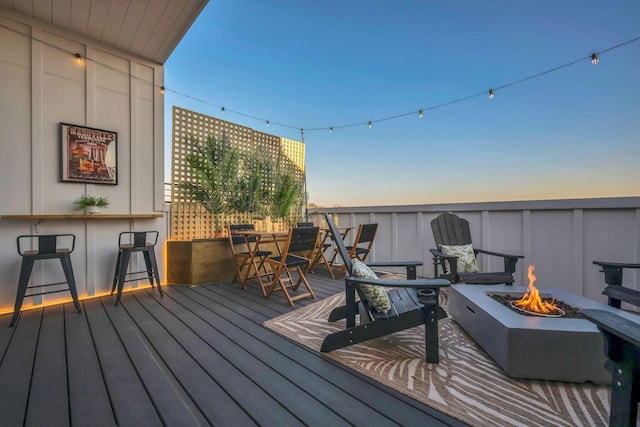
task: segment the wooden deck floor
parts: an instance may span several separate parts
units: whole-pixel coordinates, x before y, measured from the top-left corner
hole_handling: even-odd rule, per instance
[[[377,426],[396,425],[416,426],[462,425],[456,421],[420,403],[350,370],[263,327],[263,322],[291,309],[280,295],[264,300],[255,284],[243,292],[237,284],[220,283],[197,287],[165,286],[165,297],[159,298],[156,290],[142,290],[123,294],[122,305],[114,307],[114,296],[83,301],[83,313],[79,314],[68,304],[23,312],[15,328],[9,328],[10,315],[0,315],[0,425],[5,426],[101,426],[139,426],[254,425],[277,426],[311,425],[324,426],[357,425]],[[319,271],[309,277],[319,299],[342,291],[342,284]],[[294,309],[314,301],[306,299],[297,302]]]

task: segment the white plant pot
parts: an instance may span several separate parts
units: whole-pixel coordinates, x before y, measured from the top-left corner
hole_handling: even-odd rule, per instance
[[[100,213],[100,208],[96,206],[87,206],[86,209],[86,213],[90,215]]]

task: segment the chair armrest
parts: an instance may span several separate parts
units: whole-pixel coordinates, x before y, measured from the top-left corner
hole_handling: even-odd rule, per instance
[[[383,262],[370,262],[372,263],[367,262],[366,265],[373,267],[403,267],[410,266],[415,267],[423,265],[423,261],[395,261],[387,262],[381,261]]]
[[[473,248],[476,253],[483,253],[488,255],[497,256],[505,258],[515,259],[517,262],[517,259],[524,258],[524,256],[522,255],[516,255],[506,254],[477,248]]]
[[[445,259],[448,261],[455,261],[459,257],[455,256],[446,254],[437,249],[429,249],[429,250],[433,255],[434,257],[438,258]]]
[[[437,266],[441,265],[443,272],[443,276],[448,277],[449,275],[445,267],[445,261],[449,262],[449,272],[452,280],[456,281],[458,280],[457,265],[457,256],[449,255],[444,253],[437,249],[429,249],[433,256],[434,266],[434,274],[437,278],[438,274],[438,270]]]
[[[583,316],[595,324],[601,329],[639,348],[640,350],[640,323],[634,322],[615,313],[608,311],[597,309],[583,309],[581,312]]]
[[[593,261],[593,264],[600,266],[602,269],[601,271],[605,273],[605,283],[609,285],[622,285],[622,276],[624,268],[640,268],[640,264],[630,263],[619,263],[603,261]]]
[[[593,263],[602,267],[610,267],[631,268],[640,268],[640,264],[632,263],[621,263],[611,262],[597,261],[593,261]]]
[[[517,260],[525,257],[521,255],[514,255],[495,252],[482,249],[474,248],[474,250],[476,253],[481,253],[493,256],[503,257],[504,261],[504,268],[505,272],[514,273],[516,269]]]
[[[405,267],[407,279],[413,280],[417,278],[416,267],[424,264],[420,261],[408,261],[386,262],[377,262],[365,263],[370,267]]]
[[[404,288],[434,288],[447,287],[451,284],[448,280],[442,279],[424,279],[402,280],[389,280],[373,279],[350,276],[346,277],[346,281],[351,284],[357,284],[355,285],[365,284],[389,287]]]

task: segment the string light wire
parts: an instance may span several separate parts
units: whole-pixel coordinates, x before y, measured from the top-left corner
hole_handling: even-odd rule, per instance
[[[491,93],[495,95],[496,91],[525,82],[568,67],[587,60],[591,62],[594,54],[598,57],[603,54],[640,40],[640,36],[634,38],[600,51],[559,66],[525,77],[521,79],[498,86],[491,89]],[[487,90],[481,92],[425,108],[421,108],[418,112],[424,112],[432,110],[471,99],[480,96],[486,96]],[[361,126],[366,124],[380,122],[408,116],[416,114],[416,111],[405,113],[374,120],[367,122],[362,122],[337,126],[333,126],[333,129]],[[326,130],[328,127],[320,127],[318,128],[307,128],[311,131]]]
[[[429,107],[425,107],[409,112],[367,121],[334,126],[327,126],[312,128],[304,128],[283,123],[270,121],[256,116],[227,108],[194,96],[177,91],[162,85],[157,85],[149,81],[116,68],[108,64],[102,63],[86,56],[82,56],[78,53],[68,51],[58,46],[32,36],[27,35],[3,24],[0,24],[3,28],[24,36],[71,55],[76,59],[80,58],[105,67],[114,72],[122,74],[147,84],[155,86],[159,89],[208,105],[218,108],[223,114],[227,112],[266,123],[286,128],[304,131],[334,131],[332,130],[366,125],[371,128],[372,124],[417,114],[421,115],[425,112],[440,108],[481,96],[486,96],[487,90]],[[594,57],[599,60],[602,54],[609,52],[640,40],[639,36],[581,58],[523,78],[492,88],[491,93],[519,84],[574,65],[585,60],[594,61]]]

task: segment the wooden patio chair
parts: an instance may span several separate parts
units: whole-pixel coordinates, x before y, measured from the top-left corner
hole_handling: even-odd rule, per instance
[[[525,256],[505,254],[473,247],[468,221],[452,213],[443,213],[431,221],[431,227],[437,248],[429,250],[433,256],[433,264],[435,277],[445,278],[453,283],[480,284],[504,284],[511,285],[514,281],[513,274],[516,268],[517,261]],[[494,256],[502,257],[504,261],[504,272],[480,272],[476,258],[479,253]],[[443,271],[439,274],[439,266]]]
[[[230,224],[228,227],[228,238],[236,272],[232,282],[240,279],[241,289],[245,290],[247,280],[258,279],[263,295],[266,296],[266,285],[262,278],[268,278],[269,274],[264,267],[265,258],[272,254],[272,251],[258,250],[256,237],[240,235],[235,234],[235,232],[242,231],[255,231],[255,224]],[[268,279],[266,283],[271,282]]]
[[[308,281],[305,276],[305,271],[311,261],[309,257],[313,254],[318,240],[319,227],[297,227],[290,228],[284,244],[281,255],[269,257],[265,259],[265,263],[269,266],[273,275],[271,283],[267,286],[269,290],[266,295],[267,299],[276,291],[282,291],[289,305],[293,306],[295,301],[307,297],[316,298],[314,293]],[[291,296],[289,290],[296,291],[302,283],[308,292]],[[295,270],[298,274],[298,278],[295,284],[291,274]]]
[[[332,278],[336,279],[335,278],[331,265],[326,257],[325,253],[332,245],[325,240],[327,240],[327,236],[324,231],[320,231],[318,237],[317,245],[313,253],[310,257],[311,261],[305,272],[313,274],[313,269],[318,266],[324,265],[327,269]],[[298,222],[296,227],[313,227],[315,226],[313,222]]]
[[[357,258],[351,258],[330,215],[326,215],[326,221],[335,240],[339,253],[343,260],[347,274],[345,278],[345,305],[333,309],[328,319],[331,323],[345,318],[346,329],[326,335],[320,350],[326,352],[342,348],[417,326],[425,325],[426,362],[431,363],[439,363],[438,336],[438,319],[446,317],[446,313],[438,304],[438,288],[449,286],[450,282],[443,279],[416,279],[416,267],[422,265],[422,261],[396,262],[380,262],[368,264],[374,267],[397,267],[406,266],[408,280],[381,280]],[[356,324],[356,315],[358,315],[360,323]],[[358,294],[359,301],[355,300]]]
[[[360,224],[352,245],[346,247],[350,259],[356,258],[363,262],[364,262],[371,251],[378,228],[377,222],[372,224]],[[340,278],[346,271],[344,263],[335,276],[335,278]],[[335,249],[336,253],[338,252],[337,246]],[[340,234],[336,235],[341,239]]]

